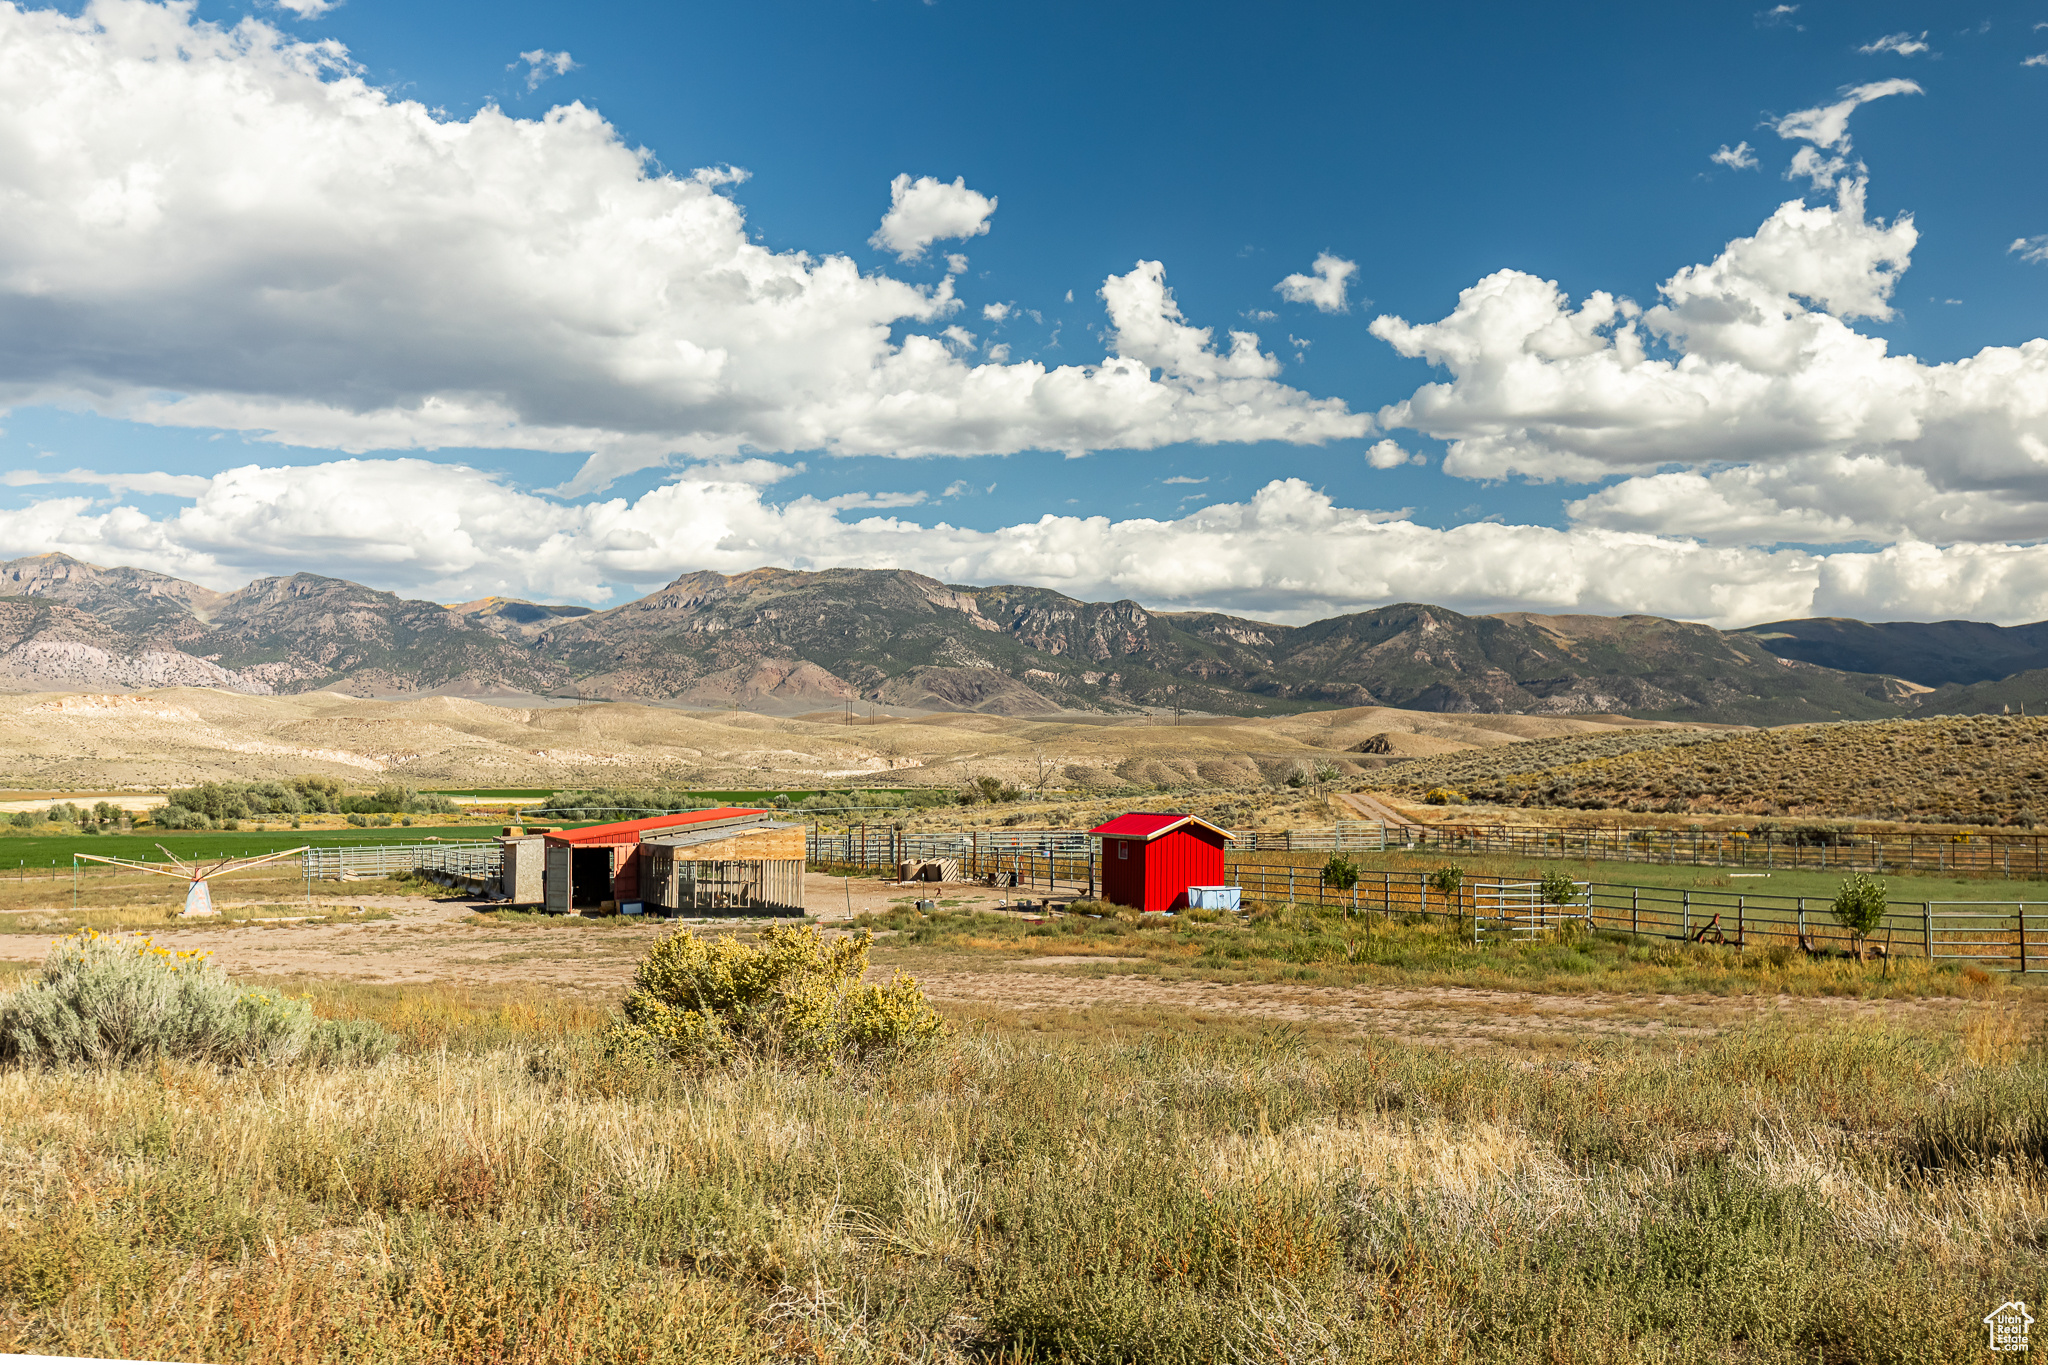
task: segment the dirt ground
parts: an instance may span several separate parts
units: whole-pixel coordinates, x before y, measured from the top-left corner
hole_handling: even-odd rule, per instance
[[[1979,1007],[1965,1000],[1871,1001],[1827,998],[1585,994],[1569,995],[1443,987],[1331,986],[1186,981],[1121,970],[1131,959],[1077,956],[1006,959],[986,953],[893,949],[886,939],[877,943],[873,961],[879,975],[902,968],[917,975],[934,1001],[1024,1019],[1040,1011],[1100,1009],[1118,1014],[1168,1012],[1257,1018],[1466,1046],[1497,1042],[1542,1046],[1595,1037],[1699,1037],[1774,1011],[1817,1019],[1878,1012],[1932,1023]],[[617,918],[494,922],[477,916],[486,903],[471,898],[365,897],[362,905],[390,917],[354,924],[278,922],[225,927],[171,922],[154,935],[161,944],[208,951],[235,975],[400,985],[541,986],[601,1000],[624,995],[637,957],[674,922]],[[1020,893],[959,886],[932,888],[811,874],[807,902],[827,926],[920,895],[990,910],[1013,904]],[[49,943],[42,934],[0,934],[0,961],[39,961]]]

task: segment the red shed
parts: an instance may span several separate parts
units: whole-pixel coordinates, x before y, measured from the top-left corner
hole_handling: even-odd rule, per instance
[[[596,906],[605,901],[621,902],[641,900],[639,849],[643,834],[727,825],[744,826],[772,819],[772,811],[752,808],[724,807],[586,827],[546,834],[543,893],[547,911],[567,914],[573,907]]]
[[[1226,841],[1232,837],[1230,832],[1191,814],[1128,813],[1089,831],[1101,838],[1102,896],[1109,902],[1150,911],[1185,909],[1189,886],[1223,885]]]

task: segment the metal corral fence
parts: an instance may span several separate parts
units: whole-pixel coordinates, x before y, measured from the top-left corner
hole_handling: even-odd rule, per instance
[[[390,845],[333,846],[310,848],[301,857],[306,880],[351,880],[381,878],[412,872],[444,873],[451,876],[488,880],[501,875],[503,858],[501,846],[495,841],[464,841]]]
[[[1564,908],[1594,928],[1663,939],[1757,946],[1806,944],[1814,949],[1848,951],[1854,938],[1832,918],[1831,899],[1581,882],[1579,905]],[[2048,904],[2017,901],[1894,902],[1868,941],[1893,955],[1973,962],[1993,970],[2028,972],[2048,971]],[[1527,882],[1467,875],[1458,893],[1448,898],[1429,887],[1427,872],[1360,869],[1356,886],[1342,891],[1324,885],[1317,870],[1231,862],[1225,877],[1251,900],[1332,906],[1353,912],[1458,920],[1461,932],[1479,915],[1500,916],[1500,905],[1528,900]]]
[[[807,859],[813,865],[836,868],[887,869],[906,862],[953,858],[966,876],[977,880],[992,873],[1016,872],[1019,886],[1058,881],[1086,882],[1091,878],[1099,846],[1098,838],[1083,830],[1000,830],[957,832],[916,832],[878,824],[831,831],[813,827],[807,837]],[[1374,822],[1340,822],[1335,828],[1261,832],[1239,836],[1227,845],[1229,851],[1280,851],[1379,852],[1391,847],[1384,826]]]
[[[1898,832],[1855,832],[1816,824],[1750,831],[1629,828],[1606,829],[1449,824],[1394,829],[1388,836],[1388,848],[1470,853],[1502,853],[1533,857],[1598,859],[1644,863],[1877,872],[1921,871],[2036,879],[2048,874],[2048,836],[2025,833],[1984,832],[1961,834]]]
[[[1062,882],[1081,888],[1092,887],[1099,840],[1084,830],[1063,830],[947,832],[914,832],[883,825],[859,825],[843,830],[812,829],[807,835],[806,858],[811,867],[877,871],[898,868],[902,863],[951,859],[957,863],[963,876],[971,880],[1007,874],[1012,885],[1056,890]]]

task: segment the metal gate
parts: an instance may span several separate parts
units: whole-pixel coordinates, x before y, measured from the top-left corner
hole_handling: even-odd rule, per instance
[[[1488,938],[1521,941],[1533,940],[1541,927],[1543,907],[1539,882],[1501,882],[1474,887],[1473,929],[1475,946]]]
[[[2048,941],[2048,917],[2038,912],[2030,914],[2024,902],[1936,902],[1925,907],[1924,951],[1929,958],[1967,961],[1996,970],[2025,972],[2041,970]]]
[[[1473,929],[1475,945],[1487,940],[1534,941],[1543,932],[1567,922],[1578,922],[1590,926],[1589,910],[1582,904],[1560,906],[1545,899],[1541,882],[1503,882],[1478,884],[1473,891],[1474,913]]]
[[[572,847],[565,845],[549,845],[546,850],[544,878],[544,901],[546,912],[554,914],[569,914],[572,907]]]

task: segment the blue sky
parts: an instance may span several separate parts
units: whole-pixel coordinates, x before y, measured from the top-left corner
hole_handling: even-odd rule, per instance
[[[123,0],[0,15],[0,78],[13,88],[0,181],[29,211],[0,226],[0,300],[15,344],[0,350],[0,554],[58,550],[233,586],[260,574],[312,570],[448,601],[490,593],[609,604],[694,569],[859,564],[1294,619],[1416,598],[1472,610],[1645,611],[1732,624],[1785,615],[2048,617],[2048,349],[2048,195],[2042,188],[2048,1],[1983,6],[1008,5],[882,0],[713,6],[340,3],[166,8]],[[1285,291],[1321,257],[1345,288]],[[1659,290],[1695,266],[1684,300]]]

